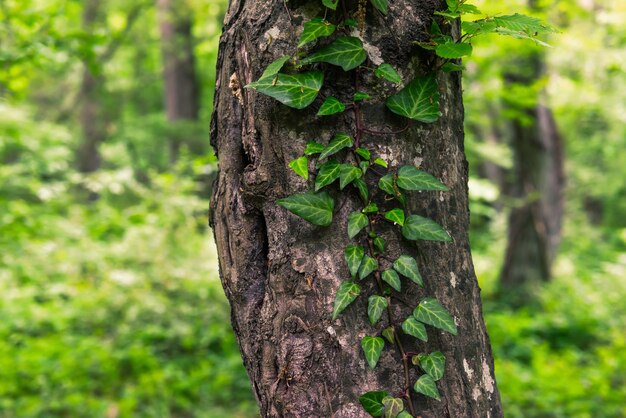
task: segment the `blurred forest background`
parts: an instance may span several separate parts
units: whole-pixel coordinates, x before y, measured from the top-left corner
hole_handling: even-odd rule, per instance
[[[0,363],[0,418],[37,417],[199,417],[255,417],[256,408],[230,325],[228,308],[220,285],[211,233],[207,226],[210,186],[217,164],[207,140],[218,42],[226,0],[0,0]],[[483,292],[486,320],[494,347],[498,380],[507,417],[626,417],[626,19],[626,2],[619,0],[505,1],[475,3],[487,14],[523,12],[542,17],[561,30],[546,40],[552,48],[495,35],[477,40],[464,77],[474,260]]]

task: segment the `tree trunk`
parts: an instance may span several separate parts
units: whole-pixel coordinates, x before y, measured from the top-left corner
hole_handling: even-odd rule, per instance
[[[164,98],[167,117],[168,122],[173,123],[184,121],[197,121],[199,112],[199,89],[195,69],[195,60],[193,48],[191,12],[186,8],[184,0],[157,0],[159,12],[164,78]],[[181,141],[185,139],[174,134],[173,128],[170,140],[170,158],[172,162],[177,160]]]
[[[284,54],[295,54],[298,24],[323,12],[305,1],[289,2],[291,9],[288,14],[283,1],[257,0],[231,0],[219,49],[214,115],[211,126],[212,143],[219,157],[219,172],[212,199],[211,220],[217,244],[222,283],[232,308],[232,322],[263,417],[325,417],[348,418],[368,416],[359,404],[358,397],[366,391],[383,389],[395,394],[404,387],[402,360],[393,350],[385,350],[375,371],[368,369],[359,344],[360,338],[373,330],[366,319],[366,299],[360,298],[335,321],[331,320],[332,303],[341,280],[350,276],[343,258],[343,248],[350,243],[346,234],[346,215],[359,207],[358,195],[343,195],[337,201],[334,224],[326,228],[313,226],[276,205],[276,199],[307,190],[307,182],[295,175],[286,165],[301,154],[307,141],[315,139],[325,143],[338,131],[351,132],[355,125],[350,113],[319,120],[312,109],[292,110],[243,86],[257,79],[268,64]],[[405,318],[423,296],[435,296],[454,315],[460,334],[456,337],[433,330],[428,344],[407,339],[404,344],[413,352],[443,351],[447,359],[445,376],[438,384],[443,399],[439,402],[413,393],[417,417],[502,417],[502,410],[495,382],[492,355],[481,311],[480,291],[475,277],[468,240],[467,165],[463,149],[463,111],[459,74],[439,74],[442,116],[436,124],[416,124],[397,135],[363,137],[364,143],[393,165],[416,164],[440,178],[452,190],[448,193],[420,194],[409,198],[408,208],[414,213],[435,218],[455,239],[452,243],[408,242],[391,229],[382,232],[393,254],[405,253],[417,257],[427,288],[408,287],[402,296],[406,305],[394,312],[398,320]],[[388,17],[370,12],[364,38],[371,61],[379,65],[381,59],[399,68],[406,81],[418,72],[431,71],[434,63],[425,56],[417,58],[412,42],[424,37],[435,10],[445,8],[442,1],[393,1]],[[388,131],[401,129],[405,121],[384,110],[384,104],[374,100],[363,105],[364,118],[371,129]],[[321,92],[347,100],[353,93],[354,75],[330,67],[326,71],[327,86]],[[361,73],[361,84],[367,87],[372,77]],[[320,98],[311,108],[319,107]]]

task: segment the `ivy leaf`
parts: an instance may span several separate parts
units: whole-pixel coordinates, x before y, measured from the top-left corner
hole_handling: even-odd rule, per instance
[[[355,278],[359,270],[360,265],[363,258],[365,254],[364,248],[360,246],[350,245],[345,248],[344,253],[344,257],[349,269],[352,278]]]
[[[381,158],[377,158],[374,162],[374,164],[376,164],[385,168],[388,168],[387,162],[385,161]]]
[[[359,166],[364,174],[366,173],[369,167],[369,162],[367,161],[361,161],[359,164]]]
[[[304,153],[307,156],[318,154],[324,151],[325,147],[325,146],[315,141],[309,141],[306,145]]]
[[[362,210],[363,213],[374,213],[378,212],[379,209],[377,204],[372,202],[373,203],[369,203],[366,207],[365,206]]]
[[[383,78],[395,84],[401,83],[401,77],[391,64],[383,63],[376,69],[374,73],[376,77]]]
[[[454,320],[448,311],[434,298],[424,298],[413,312],[413,316],[418,320],[424,323],[443,330],[457,336],[457,329]]]
[[[307,192],[290,196],[276,201],[277,204],[284,207],[291,212],[309,222],[316,225],[323,226],[329,226],[332,222],[333,212],[335,202],[327,192],[317,193]]]
[[[385,251],[386,247],[386,242],[383,237],[378,236],[374,238],[373,243],[376,249],[381,253],[382,253]]]
[[[322,0],[323,5],[326,7],[331,9],[332,10],[336,10],[339,0]]]
[[[449,189],[438,179],[430,174],[420,170],[413,166],[403,166],[398,170],[397,181],[398,187],[408,190],[430,190],[449,191]]]
[[[353,139],[345,133],[337,133],[328,145],[324,150],[319,157],[320,160],[332,155],[347,147],[351,147],[353,144]]]
[[[404,403],[402,399],[388,396],[383,399],[383,404],[385,407],[385,418],[396,418],[400,412],[404,410]]]
[[[382,274],[382,279],[398,292],[402,291],[401,290],[401,281],[396,271],[392,269],[387,269],[389,270],[385,270]]]
[[[369,161],[371,157],[371,153],[369,150],[362,148],[356,148],[355,153],[357,154],[365,160]]]
[[[423,286],[423,280],[419,271],[417,263],[415,259],[411,257],[406,255],[402,255],[394,262],[393,266],[396,271],[404,276],[408,278],[420,286]]]
[[[355,237],[362,229],[368,225],[368,220],[367,216],[360,212],[356,211],[351,213],[348,217],[348,235],[351,239]]]
[[[384,338],[379,337],[364,336],[361,341],[361,346],[365,355],[365,357],[370,367],[370,368],[374,369],[380,357],[382,350],[384,346]]]
[[[298,44],[298,48],[321,37],[326,37],[332,35],[336,29],[335,25],[329,23],[322,18],[317,17],[308,22],[304,23],[304,29],[302,33]]]
[[[386,298],[378,295],[374,295],[369,297],[368,302],[368,317],[372,325],[375,325],[380,319],[383,313],[388,306],[388,302]]]
[[[361,291],[361,287],[357,284],[351,281],[344,281],[340,286],[337,292],[334,303],[334,307],[332,316],[332,320],[335,320],[341,312],[355,300],[359,295]]]
[[[404,224],[405,219],[405,215],[403,210],[399,208],[395,208],[391,210],[386,212],[384,216],[388,220],[392,222],[401,226],[405,225]]]
[[[380,417],[383,415],[384,407],[382,400],[388,396],[388,392],[384,391],[371,391],[366,393],[359,397],[359,401],[367,413],[374,417]]]
[[[442,378],[444,374],[445,368],[445,357],[442,352],[437,351],[425,356],[420,357],[420,365],[423,370],[436,381]]]
[[[349,184],[363,175],[362,171],[359,168],[349,164],[342,164],[340,172],[340,189],[342,190]]]
[[[449,242],[453,240],[448,233],[437,223],[427,218],[422,217],[418,215],[410,215],[405,221],[405,223],[402,229],[402,233],[404,237],[410,240],[420,240],[443,241]]]
[[[387,193],[388,194],[394,196],[395,192],[393,182],[393,174],[389,173],[380,178],[378,185],[380,189]]]
[[[452,59],[460,58],[462,57],[471,55],[473,49],[471,44],[466,42],[450,42],[437,45],[435,51],[437,55],[443,58]]]
[[[366,93],[362,92],[356,92],[353,97],[353,101],[360,101],[365,100],[370,98],[370,95]]]
[[[438,86],[434,76],[429,76],[416,78],[398,93],[390,97],[387,101],[387,107],[393,112],[405,117],[422,122],[429,123],[435,122],[439,117],[439,99]]]
[[[375,270],[378,268],[378,264],[377,260],[369,256],[365,256],[362,261],[358,273],[361,280],[365,278]]]
[[[260,78],[261,79],[272,77],[279,73],[279,72],[287,61],[292,57],[288,56],[282,56],[268,65],[268,66],[265,70]]]
[[[341,166],[336,160],[331,160],[321,165],[318,173],[315,180],[315,191],[319,190],[323,187],[332,183],[338,179],[340,175]]]
[[[332,43],[316,52],[301,60],[301,64],[308,64],[318,62],[325,62],[342,67],[344,71],[349,71],[361,65],[367,59],[367,54],[360,39],[350,36],[339,36]]]
[[[289,163],[289,167],[298,175],[302,177],[307,181],[309,176],[308,167],[308,160],[306,156],[303,156],[293,160]]]
[[[334,97],[330,96],[324,102],[320,108],[317,114],[318,116],[322,116],[331,115],[345,111],[346,106]]]
[[[373,6],[386,16],[388,12],[388,0],[370,0]]]
[[[305,108],[313,102],[317,96],[322,85],[324,77],[322,72],[318,71],[313,71],[292,75],[279,73],[274,76],[262,78],[246,86],[246,88],[252,88],[263,94],[267,95],[292,108],[301,109]]]
[[[361,198],[365,203],[367,202],[369,197],[369,193],[367,185],[361,178],[354,180],[352,183],[357,189]]]
[[[394,344],[394,329],[392,326],[388,326],[390,327],[385,328],[382,332],[383,337],[389,342],[389,343]]]
[[[411,414],[406,411],[401,411],[397,416],[396,418],[413,418]]]
[[[440,401],[440,395],[438,391],[436,383],[430,376],[426,374],[420,377],[414,386],[414,390],[418,393],[422,394]]]
[[[409,316],[402,324],[402,329],[405,334],[413,336],[423,341],[427,341],[428,339],[427,332],[425,326],[421,323],[413,316]]]

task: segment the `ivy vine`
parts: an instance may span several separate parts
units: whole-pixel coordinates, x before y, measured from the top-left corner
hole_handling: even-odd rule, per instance
[[[448,192],[448,188],[436,177],[411,165],[389,168],[387,162],[362,145],[362,135],[377,133],[365,127],[361,112],[361,101],[371,99],[369,94],[360,90],[359,81],[360,71],[372,71],[376,77],[395,86],[403,81],[398,71],[389,63],[382,63],[375,68],[364,66],[369,58],[357,33],[363,33],[367,2],[360,0],[356,10],[350,12],[344,9],[343,17],[336,11],[340,0],[321,0],[326,9],[324,17],[316,17],[304,23],[297,50],[330,37],[324,45],[306,55],[283,56],[270,64],[258,80],[246,86],[296,109],[306,108],[315,101],[324,83],[324,72],[309,66],[319,63],[330,64],[357,73],[352,103],[345,103],[332,96],[325,98],[316,115],[321,117],[349,111],[354,112],[354,133],[337,132],[327,145],[312,140],[307,143],[302,155],[289,163],[291,169],[307,181],[314,175],[313,190],[277,199],[277,204],[314,225],[329,226],[333,220],[335,200],[326,189],[338,182],[340,192],[349,187],[360,197],[362,208],[348,215],[346,233],[354,243],[345,247],[344,258],[351,277],[341,283],[336,292],[332,314],[333,321],[364,293],[360,282],[367,279],[374,280],[378,291],[368,296],[367,316],[371,325],[379,326],[379,333],[362,337],[360,344],[365,359],[370,368],[375,369],[384,348],[388,346],[398,351],[402,359],[404,375],[403,392],[394,396],[383,390],[366,392],[358,399],[364,409],[374,417],[415,417],[411,391],[439,400],[440,394],[436,383],[444,376],[446,358],[441,352],[413,353],[406,351],[400,338],[401,333],[428,342],[427,325],[457,336],[457,329],[453,317],[436,298],[423,298],[408,317],[400,320],[393,317],[394,292],[401,293],[403,288],[402,277],[423,288],[424,282],[416,259],[405,253],[392,260],[387,254],[387,242],[377,231],[377,225],[385,221],[397,227],[404,238],[411,241],[423,240],[447,242],[453,240],[444,228],[433,220],[408,212],[406,205],[406,193],[416,191]],[[464,69],[457,59],[472,54],[472,38],[490,32],[538,42],[536,35],[554,31],[538,19],[520,14],[488,17],[462,23],[462,34],[456,38],[441,29],[441,25],[450,25],[466,14],[482,14],[477,8],[463,0],[446,0],[448,9],[435,13],[427,40],[416,44],[434,52],[440,61],[435,73],[417,76],[384,102],[389,110],[410,120],[422,123],[433,123],[439,119],[439,87],[436,80],[436,71],[459,71]],[[370,0],[371,6],[384,15],[390,12],[388,0]],[[421,373],[415,382],[410,381],[410,367],[417,367]],[[388,200],[396,203],[389,210]],[[330,12],[335,23],[326,18]]]

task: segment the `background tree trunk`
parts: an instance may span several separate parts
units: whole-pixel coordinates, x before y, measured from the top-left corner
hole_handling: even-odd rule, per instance
[[[394,394],[404,387],[402,362],[396,352],[386,348],[375,371],[368,369],[359,344],[361,336],[373,332],[366,317],[366,300],[360,298],[335,321],[330,320],[336,288],[349,274],[343,258],[343,248],[349,243],[346,231],[347,214],[359,207],[358,196],[342,195],[337,202],[334,224],[328,228],[314,227],[275,204],[275,199],[308,189],[306,182],[289,170],[287,163],[302,154],[306,142],[315,139],[326,143],[336,131],[353,132],[352,113],[320,119],[314,117],[321,100],[303,111],[290,109],[243,86],[257,79],[268,64],[282,55],[295,53],[299,25],[322,11],[315,2],[291,1],[288,14],[283,1],[257,0],[232,0],[225,18],[225,28],[220,43],[214,113],[211,126],[212,143],[219,156],[220,167],[213,194],[211,218],[218,249],[221,279],[232,308],[232,321],[263,417],[323,417],[348,418],[368,416],[359,404],[358,397],[366,391],[384,389]],[[443,397],[440,402],[414,394],[418,417],[502,417],[502,411],[494,377],[492,355],[481,311],[480,292],[473,268],[468,239],[467,166],[463,150],[463,114],[460,77],[455,73],[439,75],[442,118],[435,124],[417,124],[397,136],[364,137],[365,144],[393,165],[417,164],[438,177],[451,189],[451,193],[415,194],[408,203],[409,211],[434,218],[448,230],[455,240],[448,244],[420,242],[417,246],[401,239],[395,230],[382,230],[392,254],[406,253],[417,257],[427,289],[408,286],[402,296],[407,304],[394,311],[398,321],[405,318],[423,296],[436,296],[453,314],[460,330],[457,338],[430,328],[430,342],[405,341],[408,350],[423,352],[441,350],[447,357],[446,374],[438,384]],[[387,18],[370,12],[364,39],[371,59],[377,64],[382,60],[399,68],[406,81],[420,72],[431,71],[434,63],[425,56],[418,59],[412,42],[425,37],[435,10],[445,8],[442,1],[392,1]],[[387,131],[401,128],[406,121],[384,110],[384,103],[373,101],[362,108],[368,128]],[[353,92],[354,75],[329,67],[323,92],[348,101]],[[377,83],[363,73],[361,85]]]

